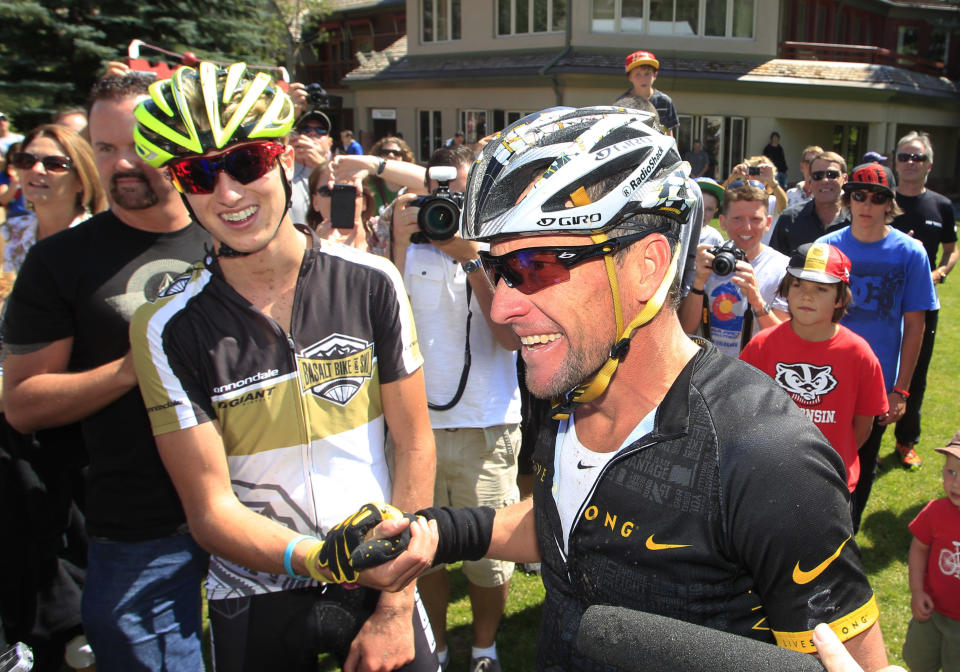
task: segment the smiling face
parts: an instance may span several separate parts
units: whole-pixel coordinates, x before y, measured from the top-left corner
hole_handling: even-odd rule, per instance
[[[604,262],[599,258],[585,262],[570,269],[570,279],[527,295],[501,281],[497,284],[491,309],[491,319],[512,328],[522,341],[521,354],[526,365],[526,385],[533,395],[544,399],[560,396],[584,381],[606,361],[614,339],[613,308]],[[592,241],[587,236],[552,235],[519,238],[491,244],[490,253],[497,256],[516,250],[531,247],[591,245]],[[598,328],[598,324],[611,324],[609,329]]]
[[[83,188],[74,167],[64,171],[46,169],[40,160],[48,156],[64,157],[68,155],[65,149],[52,138],[40,136],[35,138],[23,148],[24,152],[32,154],[38,160],[32,167],[19,170],[19,177],[25,199],[37,207],[60,206],[64,204],[76,204]]]
[[[729,203],[726,214],[721,214],[719,218],[722,227],[739,248],[746,253],[748,260],[754,258],[761,250],[763,236],[770,224],[772,219],[768,212],[768,206],[766,201],[737,200]]]
[[[293,177],[293,149],[287,146],[285,151],[277,160],[279,164],[260,177],[246,184],[242,184],[222,170],[217,174],[213,194],[187,194],[186,198],[200,223],[216,241],[224,243],[238,252],[255,252],[264,248],[275,236],[285,211],[286,195],[279,170],[285,170],[289,181]],[[224,152],[210,152],[204,157],[216,157]],[[236,149],[236,144],[229,149]]]
[[[838,203],[841,197],[842,187],[846,180],[846,176],[842,171],[840,164],[824,159],[817,159],[811,164],[810,169],[813,199],[818,203]],[[837,177],[824,177],[818,180],[813,179],[814,174],[832,171],[837,173]]]

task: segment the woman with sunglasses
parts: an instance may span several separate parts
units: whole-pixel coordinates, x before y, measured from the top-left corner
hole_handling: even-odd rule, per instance
[[[32,208],[32,212],[8,221],[4,229],[5,241],[3,270],[17,272],[30,248],[37,241],[83,221],[92,215],[107,209],[107,199],[98,177],[91,147],[88,142],[70,128],[48,123],[29,132],[22,143],[22,150],[13,155],[12,164],[15,169],[26,200]]]
[[[362,173],[367,190],[373,195],[376,212],[381,213],[405,189],[409,192],[421,194],[427,193],[424,187],[424,170],[415,160],[413,153],[403,139],[392,136],[386,136],[375,143],[368,155],[337,155],[331,163],[331,171],[338,184],[352,182],[356,173]]]
[[[842,203],[850,212],[850,226],[826,234],[816,241],[835,245],[851,260],[851,288],[854,298],[852,307],[840,322],[867,340],[880,361],[890,410],[877,418],[870,436],[858,450],[862,471],[852,499],[854,529],[858,528],[875,477],[877,457],[886,426],[895,422],[903,415],[923,335],[926,311],[939,308],[939,304],[930,273],[926,251],[919,241],[891,227],[891,221],[902,212],[894,199],[896,182],[891,170],[877,162],[857,166],[843,187]]]
[[[310,199],[310,206],[306,216],[307,223],[321,239],[341,244],[382,256],[387,256],[389,249],[389,226],[385,227],[380,226],[380,218],[372,215],[374,211],[374,198],[359,175],[351,185],[356,191],[353,212],[352,226],[347,226],[348,222],[338,222],[336,227],[332,216],[332,196],[334,185],[331,178],[328,161],[323,160],[312,171],[308,180]]]

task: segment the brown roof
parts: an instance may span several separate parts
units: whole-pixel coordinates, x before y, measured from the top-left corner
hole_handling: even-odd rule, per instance
[[[345,82],[406,80],[413,79],[447,79],[469,77],[529,76],[542,74],[546,67],[550,73],[579,73],[609,75],[623,75],[623,55],[572,51],[556,60],[557,52],[494,53],[466,55],[452,54],[410,58],[406,54],[406,37],[402,37],[383,51],[359,54],[361,65],[345,76]],[[936,97],[960,98],[960,85],[945,78],[927,75],[892,66],[842,62],[783,59],[772,59],[764,62],[726,61],[698,58],[661,59],[661,77],[722,79],[746,82],[842,86],[890,89]]]

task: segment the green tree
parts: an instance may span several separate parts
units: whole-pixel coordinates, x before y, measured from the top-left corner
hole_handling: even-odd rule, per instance
[[[193,51],[198,57],[226,61],[242,60],[255,64],[280,64],[298,56],[299,26],[304,14],[322,11],[322,0],[282,0],[276,4],[253,0],[26,0],[3,0],[0,4],[0,110],[9,113],[21,131],[48,120],[55,109],[83,103],[91,85],[102,72],[105,62],[125,57],[128,43],[135,38],[175,52]]]

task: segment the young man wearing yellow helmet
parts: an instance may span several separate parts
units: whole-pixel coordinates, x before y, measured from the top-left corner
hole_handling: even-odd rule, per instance
[[[204,259],[157,301],[138,312],[130,329],[138,376],[161,457],[184,504],[192,534],[213,554],[207,585],[215,664],[218,670],[313,669],[318,652],[333,652],[345,670],[437,670],[435,647],[414,589],[395,594],[317,583],[331,578],[318,551],[336,523],[366,500],[390,501],[411,511],[430,502],[435,461],[417,342],[408,302],[396,269],[387,260],[350,249],[322,244],[306,228],[296,227],[288,214],[294,150],[284,142],[294,120],[291,100],[265,75],[248,73],[242,63],[222,70],[203,62],[151,87],[151,98],[137,109],[136,141],[141,155],[154,166],[165,166],[197,222],[209,231],[214,243]],[[389,427],[394,444],[392,481],[383,438]]]

